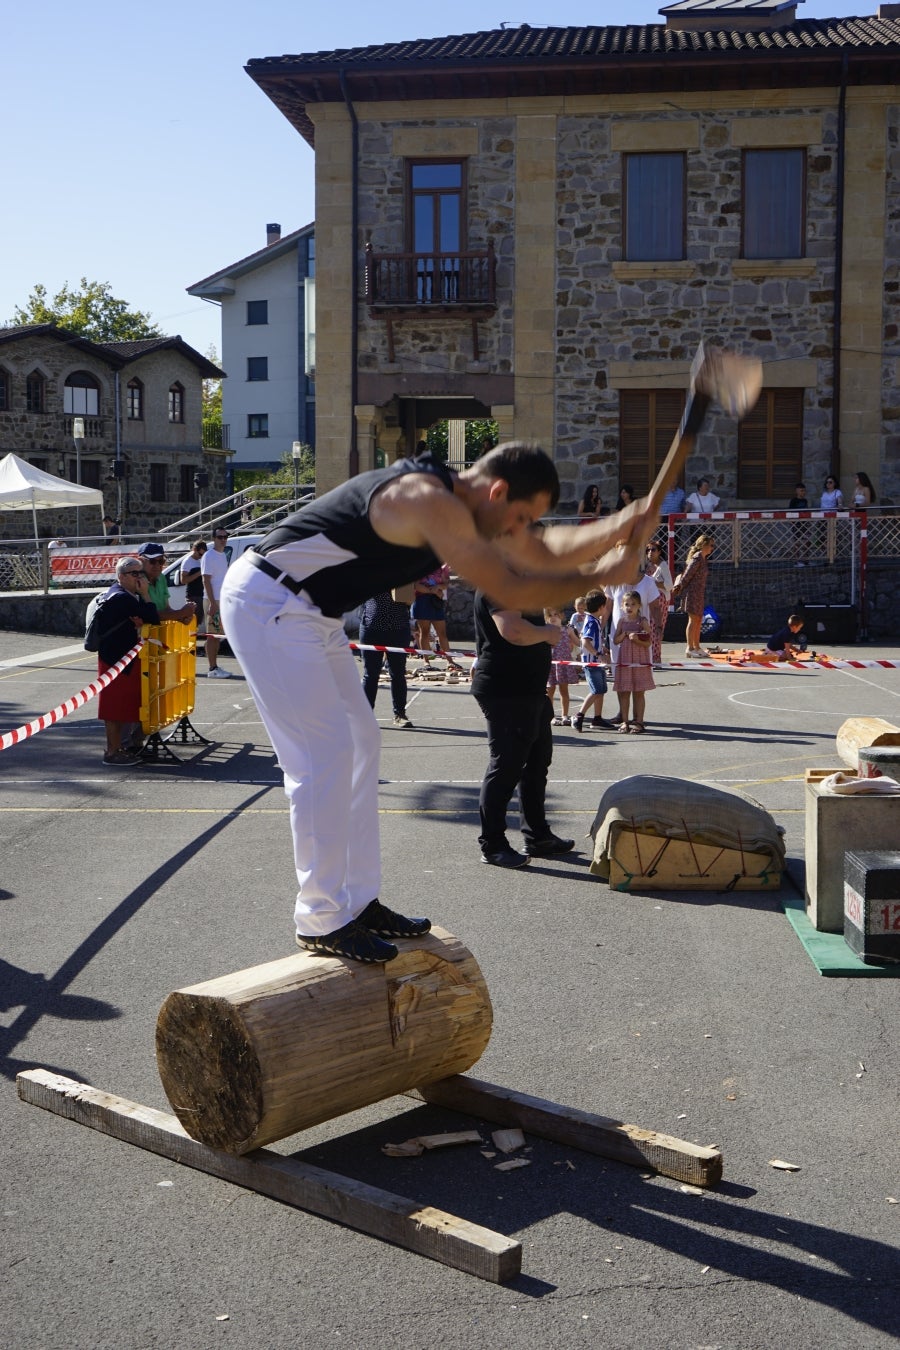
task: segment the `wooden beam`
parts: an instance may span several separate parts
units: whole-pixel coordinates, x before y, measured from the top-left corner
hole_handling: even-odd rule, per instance
[[[496,1284],[516,1278],[521,1268],[521,1243],[450,1214],[262,1148],[239,1157],[208,1147],[189,1138],[174,1115],[141,1105],[56,1074],[38,1069],[17,1074],[17,1093],[22,1100],[159,1155],[329,1219]]]
[[[722,1179],[723,1156],[717,1148],[699,1146],[667,1135],[515,1092],[499,1086],[461,1075],[457,1075],[422,1087],[410,1096],[507,1126],[517,1126],[528,1133],[589,1152],[653,1171],[701,1187],[712,1187]]]

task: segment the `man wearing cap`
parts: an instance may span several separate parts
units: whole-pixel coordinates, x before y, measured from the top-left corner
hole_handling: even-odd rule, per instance
[[[177,610],[171,608],[168,584],[162,573],[166,560],[164,546],[156,542],[148,542],[138,547],[137,554],[143,564],[149,580],[149,598],[151,603],[155,605],[161,621],[176,620],[188,625],[195,614],[195,605],[191,600]]]

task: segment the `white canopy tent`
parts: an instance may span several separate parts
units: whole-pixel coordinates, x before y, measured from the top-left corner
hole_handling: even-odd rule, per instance
[[[0,511],[32,511],[35,542],[39,542],[36,511],[44,509],[96,506],[103,513],[103,493],[99,490],[72,483],[43,471],[13,453],[8,453],[0,462]]]

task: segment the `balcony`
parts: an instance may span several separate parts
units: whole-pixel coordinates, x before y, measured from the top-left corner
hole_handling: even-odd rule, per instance
[[[105,439],[107,419],[102,417],[79,414],[78,416],[83,424],[85,441]],[[64,414],[64,434],[68,439],[72,439],[74,430],[74,423],[76,415]]]
[[[449,253],[377,253],[367,244],[365,266],[366,301],[373,313],[411,312],[419,316],[425,313],[450,315],[457,314],[489,313],[496,309],[496,262],[492,241],[486,250]]]
[[[230,424],[225,424],[209,419],[204,419],[202,425],[202,436],[201,443],[203,449],[218,450],[230,450]]]

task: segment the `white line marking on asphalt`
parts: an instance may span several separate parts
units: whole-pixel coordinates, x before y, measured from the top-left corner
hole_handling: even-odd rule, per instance
[[[59,659],[77,654],[86,655],[83,646],[79,645],[62,647],[20,657],[7,659],[0,662],[0,671],[16,667],[38,665],[48,660]]]

